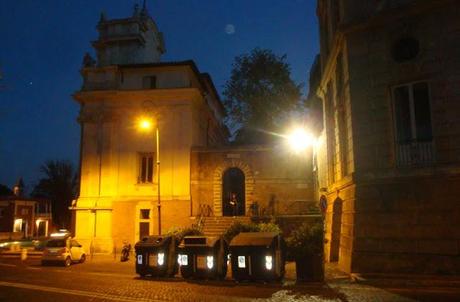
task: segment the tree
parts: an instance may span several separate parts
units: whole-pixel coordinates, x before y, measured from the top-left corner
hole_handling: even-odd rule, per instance
[[[301,96],[301,85],[296,84],[291,78],[290,67],[286,60],[286,55],[280,56],[275,55],[271,50],[255,48],[250,54],[244,54],[236,57],[233,66],[230,79],[226,83],[224,87],[224,104],[229,114],[228,122],[231,128],[240,127],[235,140],[242,143],[253,142],[266,142],[270,136],[265,134],[271,131],[279,130],[281,119],[299,104]]]
[[[13,195],[13,191],[8,187],[2,184],[0,184],[0,196],[9,196]]]
[[[65,228],[70,227],[70,213],[68,208],[76,195],[77,187],[77,177],[73,165],[68,161],[50,160],[40,167],[40,170],[44,176],[34,188],[31,195],[36,198],[42,198],[50,200],[52,205],[52,216],[54,224],[60,227]]]

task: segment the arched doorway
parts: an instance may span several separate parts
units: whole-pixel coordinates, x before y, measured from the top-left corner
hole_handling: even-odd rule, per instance
[[[222,180],[222,212],[223,216],[235,216],[235,214],[238,216],[245,216],[245,176],[242,170],[238,168],[233,167],[228,169],[223,173]],[[232,194],[235,194],[237,203],[236,204],[236,210],[231,203],[231,198]]]
[[[335,262],[339,260],[340,246],[342,219],[342,212],[343,202],[340,198],[336,198],[333,204],[332,222],[331,227],[331,232],[330,255],[330,261]]]

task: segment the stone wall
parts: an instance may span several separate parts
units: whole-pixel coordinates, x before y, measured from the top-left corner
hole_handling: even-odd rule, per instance
[[[325,103],[325,121],[327,138],[328,186],[327,190],[328,208],[326,218],[326,261],[338,261],[340,268],[348,272],[431,273],[456,273],[460,272],[459,257],[459,222],[460,136],[459,110],[460,92],[460,25],[458,18],[460,7],[452,1],[419,1],[413,5],[394,8],[383,7],[365,19],[356,20],[360,26],[343,24],[341,30],[335,36],[329,53],[324,52],[328,59],[324,60],[322,83],[319,91]],[[428,160],[422,156],[418,143],[413,145],[408,159],[401,161],[401,142],[397,143],[393,89],[398,86],[425,81],[429,87],[430,109],[433,139],[427,143],[433,150]],[[340,130],[336,124],[337,104],[332,101],[330,95],[337,95],[337,57],[341,52],[344,56],[345,97],[349,97],[349,103],[341,113],[346,116],[351,134],[352,152],[354,169],[350,175],[339,175],[338,168],[346,166],[340,153]],[[419,51],[415,56],[402,62],[394,59],[394,43],[405,37],[412,37],[418,41]],[[355,14],[361,14],[358,7]]]
[[[311,169],[311,152],[299,155],[287,153],[281,148],[271,148],[260,146],[237,147],[207,150],[193,150],[191,157],[191,188],[193,204],[193,215],[199,214],[201,204],[212,208],[212,215],[222,216],[222,175],[225,170],[232,167],[237,167],[245,173],[246,191],[246,213],[249,214],[250,203],[257,202],[261,215],[285,214],[300,214],[303,210],[314,202],[313,183]]]
[[[456,274],[460,271],[460,176],[439,175],[438,177],[411,177],[358,185],[356,191],[355,239],[354,244],[352,271],[367,272],[396,272],[403,273]]]

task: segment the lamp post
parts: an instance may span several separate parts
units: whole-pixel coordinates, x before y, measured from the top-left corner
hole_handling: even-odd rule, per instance
[[[161,235],[161,207],[160,186],[160,152],[159,143],[160,145],[159,128],[158,121],[157,119],[155,132],[156,146],[156,156],[157,176],[158,174],[157,183],[157,200],[158,220],[158,234]],[[148,119],[141,119],[139,122],[139,128],[145,131],[150,130],[152,127],[152,121]]]
[[[157,172],[158,176],[157,183],[157,199],[158,219],[158,234],[161,235],[161,208],[160,187],[160,158],[159,137],[159,131],[158,122],[157,120],[156,133],[156,156]]]

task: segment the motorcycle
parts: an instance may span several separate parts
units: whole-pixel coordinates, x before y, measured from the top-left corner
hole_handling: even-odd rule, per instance
[[[129,256],[131,251],[131,246],[128,242],[124,242],[121,253],[121,257],[120,260],[121,262],[125,262],[129,260]]]

